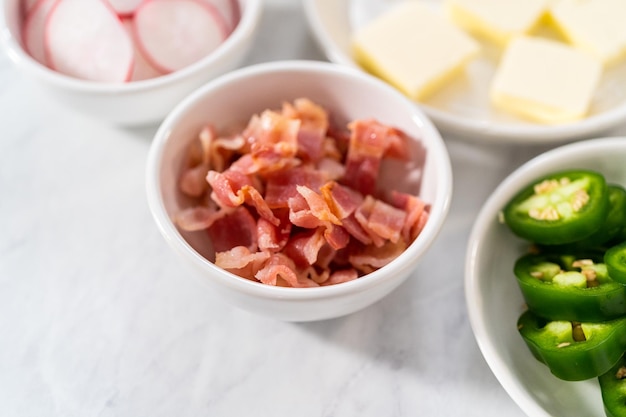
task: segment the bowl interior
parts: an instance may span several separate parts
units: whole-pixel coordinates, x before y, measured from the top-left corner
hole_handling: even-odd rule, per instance
[[[483,41],[483,49],[479,57],[472,61],[463,76],[458,77],[438,92],[419,105],[443,132],[459,135],[464,138],[481,142],[542,143],[548,141],[556,143],[578,138],[584,138],[613,126],[626,118],[626,92],[614,86],[626,83],[626,60],[607,70],[593,99],[589,116],[578,121],[556,125],[546,125],[529,122],[494,109],[490,103],[488,91],[501,54],[499,49]],[[351,0],[305,0],[307,17],[313,33],[330,61],[355,68],[359,68],[351,53],[351,36],[354,29],[382,13],[399,0],[376,0],[367,2]],[[443,13],[443,0],[423,0],[435,10]]]
[[[589,140],[568,145],[547,152],[526,163],[504,180],[485,203],[474,225],[468,247],[465,277],[467,305],[476,339],[486,360],[494,373],[508,393],[528,415],[539,416],[561,415],[576,416],[604,415],[599,388],[596,380],[573,382],[562,381],[553,376],[545,366],[532,357],[516,328],[517,319],[524,309],[524,302],[513,272],[513,263],[527,249],[527,244],[513,235],[506,226],[498,222],[498,213],[517,192],[537,177],[556,170],[582,168],[597,170],[603,173],[608,181],[626,186],[626,137]]]
[[[404,130],[411,138],[412,163],[397,171],[388,170],[381,178],[383,185],[420,195],[426,202],[432,204],[431,217],[420,237],[409,249],[408,263],[414,263],[436,235],[446,215],[451,191],[451,174],[447,151],[437,131],[415,106],[388,86],[369,76],[328,63],[302,61],[263,64],[238,70],[214,81],[190,96],[174,110],[162,125],[154,144],[159,151],[152,175],[158,176],[158,192],[164,210],[170,217],[189,203],[180,193],[176,184],[190,142],[196,138],[201,128],[208,123],[214,124],[218,131],[247,122],[253,114],[269,109],[280,109],[283,102],[305,97],[327,109],[332,120],[344,125],[354,119],[373,118]],[[211,259],[211,245],[205,232],[182,233],[186,242],[205,258]],[[171,228],[170,233],[180,234]]]

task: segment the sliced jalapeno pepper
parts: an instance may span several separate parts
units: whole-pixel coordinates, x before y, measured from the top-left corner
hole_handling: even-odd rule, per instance
[[[626,417],[626,358],[623,356],[609,371],[598,378],[600,386],[606,417]]]
[[[517,236],[539,244],[552,245],[570,243],[589,236],[600,228],[605,221],[609,206],[607,186],[604,176],[597,172],[586,170],[569,170],[555,173],[539,178],[516,195],[505,207],[503,211],[504,221]]]
[[[607,372],[619,359],[626,348],[626,317],[598,323],[585,323],[565,321],[546,321],[528,310],[521,315],[518,321],[518,328],[521,335],[534,357],[545,364],[555,376],[561,379],[571,381],[578,381],[597,377]]]
[[[604,260],[609,274],[614,281],[626,284],[626,241],[611,247],[604,253]]]
[[[609,206],[605,220],[598,230],[587,237],[569,244],[557,245],[539,245],[542,250],[559,253],[585,250],[592,249],[599,249],[604,250],[616,240],[621,241],[619,236],[626,224],[626,189],[618,185],[609,184],[607,188],[609,202]]]
[[[576,255],[570,254],[530,254],[520,257],[515,264],[514,269],[518,284],[529,309],[535,313],[548,319],[588,322],[604,321],[626,314],[626,286],[612,280],[603,261],[602,253],[587,252]]]

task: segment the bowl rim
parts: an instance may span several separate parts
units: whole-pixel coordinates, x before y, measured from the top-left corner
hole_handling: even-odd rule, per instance
[[[421,110],[399,93],[374,77],[329,62],[302,60],[287,60],[262,63],[241,68],[214,79],[189,95],[177,105],[163,121],[154,137],[148,156],[146,171],[146,185],[149,208],[160,231],[170,245],[181,255],[195,266],[215,273],[211,276],[230,289],[265,298],[296,300],[330,298],[354,293],[363,292],[413,268],[412,259],[419,259],[428,250],[439,233],[448,214],[452,193],[452,170],[447,148],[441,136],[434,126]],[[292,72],[310,73],[326,76],[352,77],[386,91],[410,109],[413,119],[424,128],[423,136],[429,136],[429,151],[438,158],[435,165],[436,177],[441,191],[437,200],[430,202],[432,206],[431,216],[420,236],[400,256],[384,267],[367,275],[366,279],[362,278],[348,282],[323,287],[305,288],[276,287],[248,280],[223,270],[196,252],[179,233],[166,211],[162,200],[159,177],[161,161],[164,147],[177,120],[206,95],[216,88],[231,84],[236,84],[238,80],[246,78],[281,72]]]
[[[49,68],[37,61],[24,50],[20,42],[21,34],[13,34],[9,28],[7,17],[7,11],[9,7],[9,1],[5,0],[0,10],[0,24],[3,30],[0,34],[0,43],[13,63],[39,78],[58,87],[76,91],[106,95],[139,92],[159,88],[173,84],[206,70],[206,68],[221,60],[244,42],[251,37],[261,17],[263,5],[263,0],[237,0],[240,5],[244,4],[239,22],[228,37],[211,53],[205,57],[179,70],[160,76],[148,79],[121,83],[106,83],[79,79],[60,73]]]
[[[484,120],[477,120],[471,117],[460,117],[427,104],[417,103],[423,111],[443,133],[456,135],[469,142],[519,145],[544,144],[548,141],[553,144],[565,143],[577,140],[582,140],[592,134],[605,131],[626,119],[626,101],[614,108],[567,123],[552,125],[535,124],[531,123],[510,124],[498,122],[494,123]],[[325,28],[325,23],[320,16],[319,9],[319,3],[323,0],[303,0],[307,22],[316,41],[327,58],[332,62],[347,66],[364,71],[333,39]],[[350,0],[343,0],[334,6],[336,10]]]
[[[583,155],[589,153],[609,152],[617,146],[626,151],[626,137],[618,136],[608,136],[579,141],[560,146],[544,152],[527,161],[512,172],[498,185],[485,202],[479,212],[472,227],[468,240],[465,258],[464,277],[465,301],[471,328],[482,355],[496,378],[515,403],[528,415],[544,417],[552,417],[549,413],[534,400],[527,390],[509,369],[485,323],[485,305],[487,301],[480,291],[480,275],[478,269],[482,246],[486,234],[503,206],[503,201],[508,201],[525,185],[532,180],[527,177],[530,173],[544,167],[556,158],[561,159]]]

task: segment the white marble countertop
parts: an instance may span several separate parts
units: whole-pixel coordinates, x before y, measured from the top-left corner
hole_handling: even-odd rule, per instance
[[[485,146],[446,137],[454,172],[454,196],[449,217],[439,238],[411,279],[382,301],[362,311],[340,319],[304,324],[286,323],[262,319],[229,306],[189,276],[159,234],[146,206],[144,175],[146,157],[156,126],[138,129],[114,128],[71,112],[48,101],[2,56],[0,62],[0,118],[3,130],[0,145],[0,415],[10,417],[79,417],[307,416],[520,416],[522,412],[501,388],[480,353],[468,322],[463,285],[463,266],[468,233],[483,201],[502,179],[518,165],[549,147]],[[298,1],[267,1],[261,33],[246,64],[290,58],[324,59],[306,28],[304,14]],[[624,125],[611,134],[626,132]]]

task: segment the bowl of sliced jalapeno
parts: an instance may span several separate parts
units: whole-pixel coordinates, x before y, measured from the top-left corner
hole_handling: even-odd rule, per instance
[[[470,322],[482,354],[503,387],[528,416],[626,416],[626,252],[626,136],[585,140],[552,149],[527,162],[507,177],[485,202],[476,219],[469,239],[465,264],[465,293]]]

